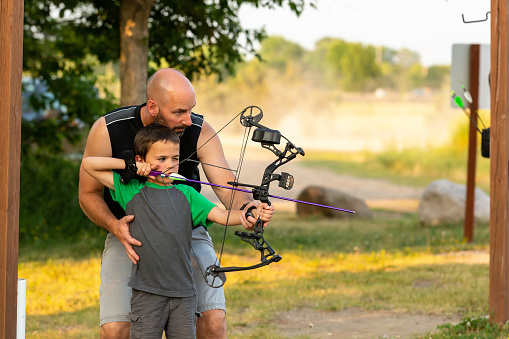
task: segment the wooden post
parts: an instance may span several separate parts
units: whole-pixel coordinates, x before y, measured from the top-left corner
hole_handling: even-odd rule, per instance
[[[0,275],[0,339],[16,339],[17,310],[18,256],[19,222],[19,195],[21,120],[21,89],[23,26],[23,0],[0,0],[0,137]]]
[[[467,175],[466,197],[464,231],[464,238],[469,242],[473,241],[475,215],[474,214],[475,206],[476,166],[477,144],[477,112],[479,93],[479,72],[480,44],[474,44],[470,46],[470,86],[469,90],[471,94],[473,103],[470,106],[470,110],[471,120],[469,124],[468,154]]]
[[[504,323],[509,320],[509,283],[508,274],[509,256],[508,239],[509,233],[508,182],[508,122],[507,118],[508,110],[508,16],[508,0],[491,0],[491,64],[490,87],[491,98],[490,155],[490,268],[489,303],[490,319],[497,323]]]

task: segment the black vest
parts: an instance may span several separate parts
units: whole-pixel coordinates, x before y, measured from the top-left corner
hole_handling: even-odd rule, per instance
[[[141,109],[145,104],[138,106],[132,106],[119,108],[110,112],[104,116],[109,134],[112,151],[112,157],[121,159],[123,150],[134,150],[134,139],[136,134],[143,126],[141,118]],[[199,172],[197,167],[198,161],[196,152],[198,139],[201,132],[203,121],[203,116],[192,113],[191,115],[192,125],[186,128],[183,134],[180,138],[180,161],[187,159],[191,154],[193,155],[189,158],[196,161],[186,161],[179,165],[179,173],[185,177],[196,180],[200,180]],[[119,219],[125,216],[125,212],[119,204],[112,199],[108,188],[104,189],[104,199],[114,215]],[[201,186],[196,183],[184,182],[200,192]]]

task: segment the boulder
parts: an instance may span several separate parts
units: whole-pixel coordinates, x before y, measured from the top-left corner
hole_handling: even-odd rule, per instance
[[[424,191],[419,204],[418,213],[421,223],[426,226],[434,226],[442,224],[461,222],[465,217],[466,191],[466,186],[452,182],[446,179],[441,179],[435,181],[428,185]],[[490,198],[485,192],[476,187],[475,191],[474,214],[475,222],[489,221],[490,205]]]
[[[297,215],[303,217],[315,216],[333,218],[347,218],[352,216],[370,218],[372,217],[372,212],[363,200],[341,191],[323,187],[315,186],[309,186],[302,191],[296,199],[300,200],[323,205],[326,205],[343,209],[352,210],[356,212],[355,214],[319,207],[309,205],[305,204],[297,203]]]

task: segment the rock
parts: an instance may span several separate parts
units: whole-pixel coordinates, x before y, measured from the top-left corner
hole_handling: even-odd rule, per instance
[[[341,191],[331,189],[317,186],[309,186],[300,193],[297,198],[299,200],[335,207],[343,209],[352,210],[356,212],[355,214],[319,207],[297,203],[297,215],[304,217],[314,216],[334,218],[346,218],[354,216],[357,217],[372,218],[372,212],[363,200]]]
[[[422,225],[429,226],[435,226],[441,224],[454,223],[463,221],[465,217],[466,186],[454,183],[446,179],[441,179],[433,182],[427,186],[421,198],[418,210],[418,214]],[[489,221],[490,205],[490,198],[485,192],[478,188],[475,191],[474,214],[475,222],[485,222]]]

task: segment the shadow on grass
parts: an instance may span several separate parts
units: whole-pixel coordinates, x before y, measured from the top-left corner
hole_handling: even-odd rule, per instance
[[[26,320],[26,338],[70,338],[74,339],[83,338],[98,338],[100,329],[99,324],[99,307],[97,303],[97,306],[85,308],[74,312],[61,312],[53,314],[43,315],[27,315]]]

